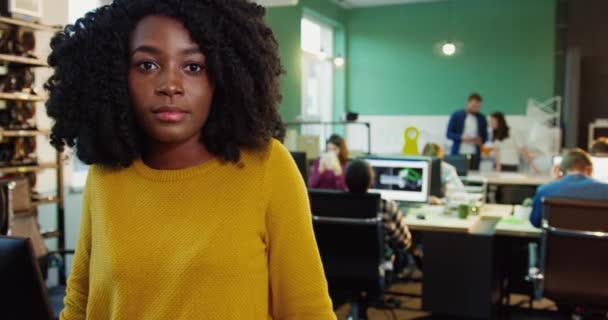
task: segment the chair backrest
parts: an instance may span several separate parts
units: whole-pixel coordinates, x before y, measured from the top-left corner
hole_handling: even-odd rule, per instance
[[[338,218],[353,218],[357,219],[376,218],[379,211],[380,195],[375,193],[357,194],[335,190],[313,189],[309,189],[309,194],[312,213],[316,216]]]
[[[53,315],[39,267],[33,255],[33,250],[30,240],[22,238],[17,238],[0,236],[0,298],[0,319],[52,319]]]
[[[352,194],[344,192],[325,190],[309,190],[309,194],[313,218],[314,230],[330,289],[332,294],[357,296],[364,292],[370,297],[379,297],[383,291],[384,275],[380,267],[383,262],[384,252],[383,232],[381,218],[379,214],[380,194]]]
[[[606,270],[608,263],[608,201],[577,200],[558,198],[547,198],[543,200],[544,206],[543,228],[544,232],[541,256],[541,269],[544,269],[544,296],[565,304],[604,308],[608,307],[608,274]]]
[[[305,152],[295,151],[290,151],[291,154],[303,178],[306,185],[308,185],[308,164],[307,155]]]
[[[470,155],[445,155],[443,159],[443,161],[444,161],[450,164],[455,167],[459,176],[464,177],[468,175],[469,167],[470,167],[471,157]]]

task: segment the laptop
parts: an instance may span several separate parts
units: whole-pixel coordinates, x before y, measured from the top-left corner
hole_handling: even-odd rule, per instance
[[[38,264],[34,256],[31,242],[29,239],[0,236],[0,319],[9,320],[14,320],[20,319],[45,320],[54,319],[53,313],[49,301],[47,293]]]

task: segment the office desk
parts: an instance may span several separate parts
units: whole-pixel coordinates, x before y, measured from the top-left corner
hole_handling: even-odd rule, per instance
[[[522,173],[508,172],[479,172],[473,171],[468,174],[468,178],[477,178],[481,177],[487,179],[489,185],[508,185],[531,186],[537,186],[545,184],[552,181],[553,179],[550,175],[538,175]]]
[[[466,219],[460,219],[457,213],[453,213],[445,214],[445,206],[437,206],[425,205],[419,208],[413,208],[404,212],[406,217],[405,221],[409,228],[414,231],[454,232],[459,233],[475,233],[475,229],[479,224],[480,219],[484,217],[509,217],[513,211],[513,205],[487,204],[482,206],[480,215],[470,216]],[[419,219],[417,215],[424,214],[425,219]],[[507,229],[509,226],[505,226]]]
[[[461,219],[455,213],[445,214],[445,206],[425,206],[404,211],[406,215],[406,223],[412,232],[416,233],[414,239],[423,243],[424,260],[423,295],[423,309],[437,315],[490,319],[494,314],[505,289],[502,285],[502,280],[506,277],[520,275],[520,270],[510,272],[509,257],[512,253],[519,255],[524,251],[516,251],[509,246],[510,239],[523,245],[530,236],[536,237],[540,236],[540,230],[533,228],[526,220],[519,223],[500,221],[496,223],[497,217],[510,217],[514,206],[508,205],[485,204],[481,209],[480,215]],[[496,222],[494,232],[482,234],[476,233],[475,226],[486,217]],[[516,291],[515,282],[510,282],[509,290]],[[426,219],[418,219],[417,216],[423,212]],[[521,264],[522,269],[527,266],[524,260]]]
[[[542,230],[533,226],[530,221],[526,220],[519,223],[510,223],[505,221],[501,221],[497,224],[496,229],[495,235],[500,236],[512,237],[529,238],[540,238],[542,234]]]
[[[546,175],[538,175],[522,173],[500,172],[471,172],[468,176],[469,179],[483,178],[487,180],[488,184],[488,201],[492,202],[508,204],[521,204],[525,199],[533,197],[536,192],[537,187],[552,181],[553,177]]]

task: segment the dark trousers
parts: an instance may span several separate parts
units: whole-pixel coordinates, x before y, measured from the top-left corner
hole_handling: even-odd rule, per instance
[[[470,169],[470,170],[475,171],[479,171],[480,166],[481,158],[479,154],[471,154]]]

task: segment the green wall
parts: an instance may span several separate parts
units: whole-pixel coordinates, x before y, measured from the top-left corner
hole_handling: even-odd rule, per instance
[[[284,7],[270,8],[267,10],[266,21],[271,27],[279,44],[279,49],[282,63],[286,72],[281,78],[281,88],[283,99],[280,108],[281,115],[285,121],[294,121],[296,117],[300,114],[301,94],[301,59],[300,52],[301,48],[300,39],[300,30],[301,8],[295,7]]]
[[[351,110],[366,114],[399,115],[430,115],[447,114],[462,106],[468,94],[474,91],[480,92],[485,98],[484,111],[500,110],[510,114],[524,114],[528,97],[543,100],[552,97],[554,84],[555,0],[460,0],[451,2],[440,2],[356,9],[349,11],[347,33],[348,40],[347,79],[347,103]],[[461,46],[454,57],[445,57],[440,54],[440,44],[450,37]],[[451,4],[452,19],[447,19]]]
[[[272,7],[267,9],[266,21],[272,29],[278,42],[281,57],[286,73],[281,80],[283,100],[279,110],[285,121],[294,121],[300,113],[301,97],[301,74],[300,21],[303,15],[308,15],[335,28],[335,46],[342,55],[346,56],[346,43],[345,28],[347,20],[347,11],[328,0],[301,0],[297,6],[279,7]],[[334,113],[336,117],[342,114],[346,107],[346,72],[338,70],[335,76],[335,86]]]

